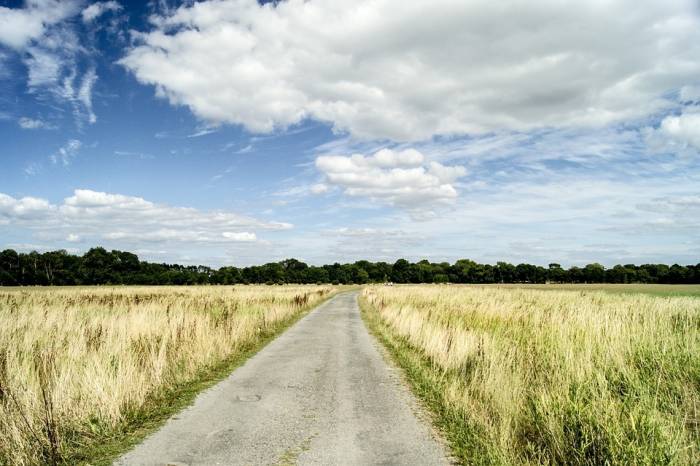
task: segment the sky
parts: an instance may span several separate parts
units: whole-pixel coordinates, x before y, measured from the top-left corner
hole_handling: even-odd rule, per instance
[[[264,3],[253,0],[159,1],[0,0],[0,249],[83,252],[94,246],[131,251],[148,260],[217,266],[258,264],[294,257],[312,264],[367,260],[500,261],[571,265],[663,262],[690,264],[700,263],[700,4],[694,0],[430,0],[290,0]]]

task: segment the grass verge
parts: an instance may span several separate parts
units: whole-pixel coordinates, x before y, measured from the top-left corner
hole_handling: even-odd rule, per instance
[[[127,413],[125,422],[116,431],[97,433],[90,441],[71,449],[70,453],[61,460],[61,464],[75,464],[101,466],[109,465],[121,455],[128,451],[150,434],[156,431],[172,416],[192,404],[198,394],[226,378],[237,368],[262,349],[269,343],[305,316],[312,310],[322,305],[344,290],[338,290],[331,293],[322,301],[302,309],[293,316],[280,322],[260,333],[255,341],[244,345],[232,356],[214,365],[201,370],[194,379],[165,389],[148,398],[144,404],[134,411]]]
[[[370,330],[386,348],[405,374],[414,393],[434,414],[433,422],[451,446],[455,458],[464,464],[484,465],[559,464],[591,465],[606,464],[700,464],[699,394],[700,382],[698,315],[700,302],[691,298],[675,298],[533,290],[435,287],[417,287],[370,287],[360,296],[361,313]]]
[[[454,458],[462,464],[479,465],[488,465],[503,464],[494,457],[493,452],[484,453],[484,449],[489,449],[479,438],[478,431],[458,411],[449,409],[443,394],[445,390],[445,378],[439,376],[433,368],[429,359],[421,355],[412,348],[405,338],[395,335],[364,299],[360,296],[359,301],[362,317],[370,332],[387,350],[393,361],[403,370],[412,392],[430,411],[433,424],[448,443]]]

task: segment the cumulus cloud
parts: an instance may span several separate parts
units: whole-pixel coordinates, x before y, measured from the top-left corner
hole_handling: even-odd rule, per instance
[[[33,220],[42,218],[55,210],[55,206],[52,206],[47,200],[33,197],[25,197],[17,199],[5,194],[0,193],[0,223],[8,223],[13,220]]]
[[[671,116],[667,117],[661,122],[660,131],[668,137],[678,142],[683,145],[691,146],[696,149],[700,149],[700,113],[684,113],[677,116]]]
[[[77,1],[55,0],[28,0],[25,8],[15,9],[0,6],[0,43],[17,50],[22,50],[30,41],[38,39],[44,34],[47,28],[62,21],[76,13],[78,5]]]
[[[670,115],[664,118],[657,127],[647,127],[642,129],[641,133],[645,141],[651,152],[660,153],[668,153],[683,156],[692,156],[697,155],[700,148],[700,106],[685,106],[683,111],[676,115]]]
[[[341,187],[347,195],[367,198],[385,203],[410,209],[423,208],[431,205],[448,203],[456,198],[458,194],[453,184],[457,179],[466,175],[466,168],[459,166],[446,166],[436,162],[427,162],[421,153],[413,149],[398,151],[383,149],[369,156],[358,154],[350,156],[326,155],[317,157],[315,165],[325,176],[327,184]]]
[[[332,124],[335,129],[368,139],[421,140],[436,135],[475,133],[504,129],[526,130],[537,127],[594,126],[641,117],[675,104],[667,94],[695,80],[700,70],[700,17],[694,0],[651,2],[620,0],[597,2],[540,0],[536,1],[438,0],[427,4],[394,0],[291,0],[260,5],[256,0],[202,1],[153,18],[154,30],[134,35],[137,43],[121,61],[141,82],[156,86],[157,94],[176,105],[186,105],[203,121],[239,124],[254,132],[268,132],[311,118]]]
[[[90,23],[102,15],[108,12],[116,12],[121,11],[123,7],[118,2],[114,1],[108,1],[104,2],[98,2],[90,5],[81,11],[82,21],[85,23]]]
[[[9,224],[34,230],[43,237],[70,242],[90,241],[96,243],[104,240],[131,244],[159,242],[164,243],[210,243],[215,244],[260,242],[255,231],[276,231],[292,229],[292,224],[281,222],[269,222],[224,211],[203,211],[192,208],[171,206],[154,203],[140,197],[82,189],[78,189],[60,204],[55,205],[46,200],[32,197],[14,198],[6,194],[0,194],[0,224]]]

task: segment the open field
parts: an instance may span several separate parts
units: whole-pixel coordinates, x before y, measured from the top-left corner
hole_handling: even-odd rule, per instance
[[[326,299],[335,289],[329,286],[237,286],[233,287],[152,287],[0,289],[0,464],[75,464],[109,454],[103,450],[112,444],[117,451],[134,431],[163,418],[192,398],[197,390],[226,374],[245,357],[307,310]]]
[[[361,301],[366,322],[406,371],[414,390],[435,413],[435,421],[450,442],[456,455],[467,464],[700,464],[700,298],[692,296],[656,296],[647,294],[611,293],[591,286],[569,290],[514,286],[427,286],[370,286],[364,290]]]
[[[500,284],[496,285],[482,285],[486,286],[512,288],[523,288],[547,290],[599,291],[615,293],[641,293],[662,296],[695,296],[700,297],[700,285],[694,284],[593,284]]]

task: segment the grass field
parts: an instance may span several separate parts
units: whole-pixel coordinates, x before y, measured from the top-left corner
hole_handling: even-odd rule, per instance
[[[329,286],[238,286],[234,287],[149,287],[0,289],[0,465],[104,463],[127,445],[136,441],[170,414],[190,401],[197,391],[229,373],[231,369],[304,312],[328,297],[335,289]]]
[[[405,370],[414,390],[435,414],[435,423],[441,428],[459,459],[466,464],[700,464],[700,299],[689,286],[690,296],[675,296],[663,287],[593,285],[585,286],[369,286],[360,297],[364,316],[371,328]]]
[[[500,285],[476,285],[479,286],[485,286],[513,288],[552,290],[594,291],[602,291],[614,293],[638,293],[649,294],[659,296],[695,296],[700,297],[700,285],[692,284],[668,285],[670,284],[546,284],[536,285],[526,284],[522,285],[518,284],[502,284]]]

